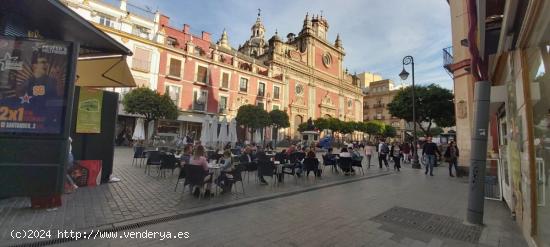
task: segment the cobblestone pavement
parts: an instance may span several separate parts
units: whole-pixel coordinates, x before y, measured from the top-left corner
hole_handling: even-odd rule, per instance
[[[180,185],[177,192],[173,191],[178,174],[171,175],[169,171],[166,178],[159,178],[154,171],[149,175],[144,174],[144,167],[132,166],[132,150],[128,148],[115,148],[114,174],[123,181],[90,188],[79,188],[74,194],[67,194],[63,196],[63,206],[54,211],[30,209],[30,200],[26,198],[11,198],[0,200],[0,246],[10,245],[29,241],[15,240],[10,236],[11,230],[38,229],[65,230],[81,230],[105,227],[150,217],[178,214],[207,207],[214,207],[228,203],[243,201],[253,198],[303,190],[335,183],[365,178],[372,175],[388,174],[388,172],[375,169],[365,170],[367,176],[363,177],[358,175],[351,177],[335,174],[326,169],[322,180],[315,180],[312,175],[307,179],[300,179],[296,184],[292,178],[287,176],[285,183],[275,186],[262,186],[257,184],[252,173],[249,183],[245,182],[245,194],[236,194],[219,196],[209,200],[197,200],[190,195],[189,190],[183,193]]]
[[[468,184],[466,178],[449,178],[446,167],[436,168],[435,177],[425,176],[422,171],[405,168],[399,173],[340,185],[240,206],[130,230],[118,233],[117,239],[88,240],[65,243],[65,246],[251,246],[512,246],[516,247],[527,246],[517,226],[511,219],[510,214],[502,202],[487,200],[485,204],[485,223],[478,241],[464,242],[409,228],[403,224],[388,224],[375,221],[377,216],[393,208],[409,209],[455,218],[460,224],[466,213]],[[169,231],[175,236],[178,232],[189,232],[188,238],[178,239],[160,240],[160,237],[145,239],[136,235],[134,239],[125,238],[124,233],[135,232],[142,234],[146,232],[164,232]]]

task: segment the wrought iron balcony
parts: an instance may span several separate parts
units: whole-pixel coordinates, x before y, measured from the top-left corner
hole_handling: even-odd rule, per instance
[[[451,68],[451,64],[452,66],[454,62],[453,54],[452,56],[452,51],[453,47],[451,45],[450,47],[444,48],[443,51],[443,66],[448,74],[453,78],[453,72]]]

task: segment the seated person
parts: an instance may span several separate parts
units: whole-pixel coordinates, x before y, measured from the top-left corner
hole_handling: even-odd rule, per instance
[[[246,164],[246,165],[250,164],[255,163],[255,156],[253,155],[252,148],[248,146],[247,146],[244,151],[239,158],[240,163],[242,164]]]
[[[285,164],[287,159],[286,151],[284,148],[280,153],[276,153],[274,158],[275,160],[280,162],[281,164]]]
[[[303,162],[304,167],[306,171],[306,176],[308,176],[310,171],[313,171],[315,174],[315,176],[320,177],[321,175],[321,171],[319,168],[319,161],[316,156],[314,151],[309,151],[307,154],[307,155]]]
[[[200,166],[207,172],[209,171],[208,163],[204,146],[200,145],[195,148],[195,150],[193,154],[190,158],[189,165],[193,165]],[[205,182],[207,187],[205,191],[205,196],[211,196],[210,187],[211,175],[207,175],[204,179]],[[193,194],[195,197],[199,197],[201,188],[197,187],[195,187],[193,191]]]
[[[260,166],[268,166],[270,167],[266,169],[273,169],[273,164],[270,160],[270,159],[265,153],[263,150],[259,150],[257,153],[257,160],[259,168],[258,171],[258,177],[260,181],[260,184],[265,185],[269,184],[266,181],[263,176],[267,174],[262,174]]]
[[[180,158],[181,162],[181,167],[183,167],[185,165],[189,164],[190,160],[191,157],[193,152],[192,147],[192,145],[186,145],[184,148],[183,153]]]
[[[351,157],[354,162],[361,162],[363,158],[360,153],[358,148],[353,148],[351,152]]]
[[[324,161],[327,163],[324,165],[335,165],[337,161],[336,155],[334,154],[333,153],[333,148],[328,148],[327,152],[324,156]]]
[[[234,177],[230,174],[234,169],[230,151],[226,150],[225,152],[224,150],[223,156],[220,160],[221,167],[220,170],[221,171],[219,176],[216,180],[216,184],[220,187],[222,188],[222,194],[231,191],[231,187],[232,185],[230,179]]]
[[[347,175],[350,175],[348,174],[354,170],[351,168],[351,164],[352,163],[344,165],[345,159],[349,159],[351,163],[351,156],[351,155],[346,147],[344,147],[343,149],[342,147],[340,154],[339,153],[340,158],[339,161],[339,166],[343,172]]]

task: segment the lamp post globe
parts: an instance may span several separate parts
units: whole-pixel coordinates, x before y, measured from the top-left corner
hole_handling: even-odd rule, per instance
[[[417,147],[416,126],[416,112],[415,87],[414,64],[414,58],[411,56],[405,56],[403,59],[403,69],[399,76],[402,80],[406,80],[410,74],[405,70],[404,66],[407,65],[411,64],[412,72],[412,109],[413,137],[413,145],[412,149],[413,153],[413,161],[412,168],[418,169],[422,168],[421,167],[419,163]]]

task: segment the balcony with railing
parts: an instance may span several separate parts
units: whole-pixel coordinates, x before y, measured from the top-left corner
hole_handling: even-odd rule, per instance
[[[454,57],[453,59],[452,51],[453,47],[451,45],[450,47],[444,48],[443,51],[443,66],[447,72],[451,77],[452,79],[453,75],[453,71],[451,68],[454,62]]]
[[[383,103],[376,103],[378,104],[373,104],[373,108],[381,108],[385,107],[385,104]]]

